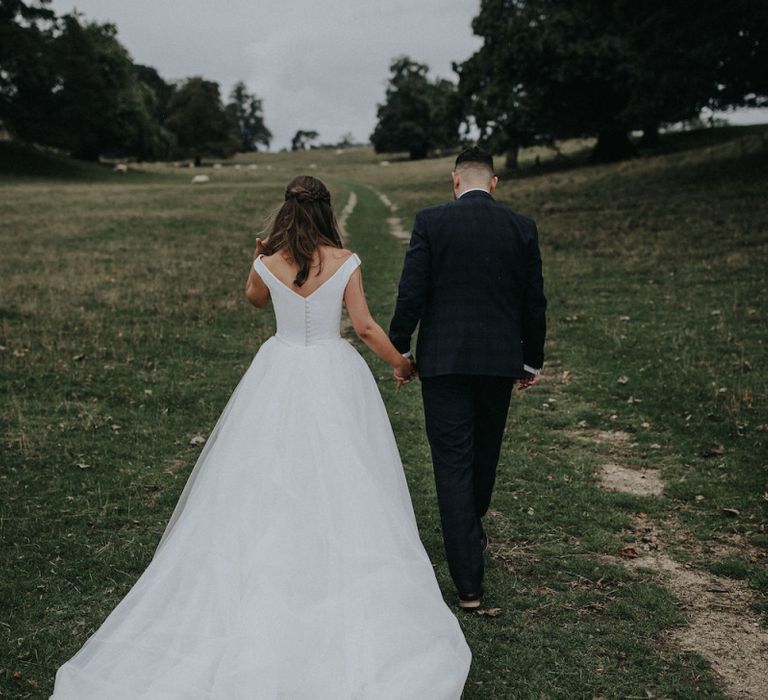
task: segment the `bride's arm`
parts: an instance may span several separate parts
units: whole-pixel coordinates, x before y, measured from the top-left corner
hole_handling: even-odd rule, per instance
[[[246,284],[246,295],[250,303],[258,308],[265,306],[269,301],[270,297],[269,290],[261,278],[252,266]]]
[[[246,285],[246,295],[250,303],[258,308],[265,306],[271,297],[267,286],[256,271],[252,262]],[[264,242],[259,238],[256,238],[256,248],[254,260],[261,254],[265,252]]]
[[[375,354],[404,376],[410,375],[411,364],[410,360],[402,356],[389,339],[387,335],[371,316],[364,293],[360,268],[358,266],[351,275],[344,294],[344,301],[356,334]]]

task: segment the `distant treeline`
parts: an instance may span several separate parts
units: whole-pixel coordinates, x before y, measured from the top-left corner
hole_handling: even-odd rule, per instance
[[[515,167],[519,147],[578,137],[597,137],[594,160],[615,160],[631,155],[635,149],[628,135],[635,130],[642,131],[645,143],[652,144],[663,126],[698,118],[703,109],[720,110],[740,106],[765,106],[768,102],[768,4],[767,0],[644,0],[483,0],[471,27],[484,43],[467,61],[452,64],[459,81],[430,81],[427,66],[402,56],[393,61],[385,102],[378,107],[378,123],[370,138],[378,152],[407,151],[413,159],[423,157],[433,149],[455,147],[471,124],[479,129],[480,141],[496,153],[507,152],[507,166]]]
[[[394,58],[384,103],[378,106],[377,125],[370,138],[377,152],[407,151],[411,158],[422,158],[437,149],[454,149],[479,132],[479,141],[495,153],[506,153],[507,167],[515,167],[519,147],[578,137],[597,137],[594,160],[617,160],[635,152],[629,133],[640,129],[645,143],[653,144],[663,126],[697,119],[703,110],[768,105],[768,0],[644,0],[482,0],[471,29],[482,39],[482,47],[463,63],[452,63],[458,80],[430,79],[428,66],[404,56]],[[167,83],[153,67],[136,64],[118,40],[115,24],[85,21],[77,12],[57,17],[48,7],[50,0],[0,0],[0,120],[16,139],[59,147],[84,160],[107,156],[159,160],[208,156],[224,157],[270,145],[272,135],[265,124],[261,100],[238,81],[225,104],[218,84],[198,76]],[[291,141],[293,150],[312,147],[318,132],[300,129]],[[351,145],[353,137],[348,133],[337,146]]]
[[[248,92],[243,82],[237,82],[224,105],[218,83],[197,76],[169,83],[152,67],[134,63],[118,39],[115,24],[85,21],[78,13],[57,16],[47,6],[51,0],[28,2],[20,0],[0,0],[0,121],[15,139],[62,148],[78,159],[97,160],[100,156],[131,157],[147,160],[190,158],[198,160],[204,155],[227,157],[237,151],[254,151],[261,145],[268,147],[272,136],[263,119],[262,101]]]

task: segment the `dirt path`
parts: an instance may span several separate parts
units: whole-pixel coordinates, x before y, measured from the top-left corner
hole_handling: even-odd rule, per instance
[[[403,227],[402,220],[397,214],[398,208],[384,193],[374,190],[380,200],[389,210],[392,216],[387,218],[387,223],[389,227],[389,232],[398,239],[407,243],[410,239],[410,232]]]
[[[631,515],[633,542],[615,555],[599,555],[601,560],[622,565],[639,576],[648,576],[667,588],[678,600],[688,619],[687,625],[670,630],[664,637],[665,642],[680,649],[698,653],[710,662],[724,689],[733,699],[756,700],[768,698],[768,632],[751,606],[756,595],[741,581],[712,574],[705,570],[676,560],[668,551],[671,547],[684,549],[694,561],[706,561],[713,553],[673,515],[658,523],[640,512]],[[630,435],[621,430],[566,430],[568,435],[582,444],[599,446],[601,455],[607,450],[611,456],[596,471],[596,485],[600,488],[643,496],[658,496],[664,492],[665,483],[659,471],[633,466]],[[748,553],[749,547],[744,541],[736,542],[730,537],[728,543],[715,547],[716,553]]]
[[[605,561],[620,562],[627,568],[641,575],[650,570],[653,577],[668,588],[679,601],[688,619],[688,625],[669,630],[665,641],[682,649],[696,652],[708,660],[719,677],[725,690],[735,699],[766,699],[768,690],[768,630],[761,626],[759,616],[749,607],[754,598],[753,592],[737,580],[712,574],[696,567],[676,561],[668,552],[667,534],[687,540],[689,549],[697,561],[704,556],[703,547],[676,519],[670,519],[661,526],[641,513],[632,515],[632,530],[636,539],[635,543],[622,549],[623,557],[605,556]]]
[[[347,227],[347,223],[357,204],[357,196],[354,190],[350,190],[349,196],[346,203],[339,216],[338,221],[340,232],[344,241],[349,240],[349,235]]]

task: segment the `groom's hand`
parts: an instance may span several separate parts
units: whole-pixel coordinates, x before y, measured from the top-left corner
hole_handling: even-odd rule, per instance
[[[526,389],[535,383],[538,378],[537,374],[526,372],[525,376],[517,380],[515,388],[518,390],[522,390]]]
[[[256,254],[257,256],[266,252],[266,243],[261,238],[257,237],[256,240]]]

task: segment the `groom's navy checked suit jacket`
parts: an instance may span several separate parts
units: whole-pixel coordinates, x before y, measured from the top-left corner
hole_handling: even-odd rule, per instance
[[[547,302],[543,292],[542,266],[536,225],[532,219],[516,213],[483,190],[470,190],[451,203],[424,208],[417,212],[401,276],[395,311],[389,329],[389,338],[401,353],[409,352],[412,335],[419,323],[415,357],[420,377],[449,374],[477,374],[516,377],[525,377],[524,364],[537,369],[542,367],[546,327],[545,314]]]

